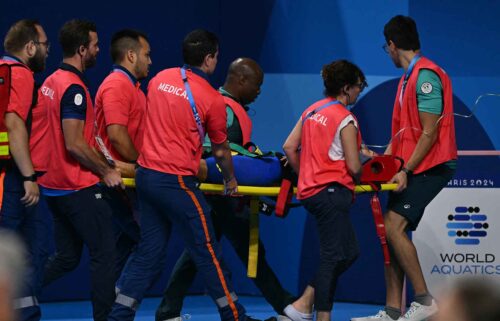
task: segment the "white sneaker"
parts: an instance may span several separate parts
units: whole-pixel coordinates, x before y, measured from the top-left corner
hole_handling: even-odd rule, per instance
[[[435,300],[432,300],[432,304],[429,306],[422,305],[416,302],[412,302],[410,308],[403,316],[398,319],[398,321],[424,321],[433,316],[438,312],[438,308]]]
[[[305,313],[300,312],[293,307],[293,305],[289,304],[284,310],[285,315],[291,320],[294,321],[313,321],[313,314]]]
[[[291,319],[286,316],[282,315],[278,315],[277,317],[277,321],[292,321]]]
[[[383,310],[381,310],[375,315],[365,317],[351,318],[351,321],[396,321],[389,317],[389,315]]]

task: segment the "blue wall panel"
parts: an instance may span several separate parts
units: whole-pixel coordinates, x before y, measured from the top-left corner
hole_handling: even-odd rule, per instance
[[[189,30],[199,27],[208,28],[220,36],[221,44],[218,70],[212,78],[214,86],[222,84],[228,63],[238,56],[249,56],[259,61],[266,73],[260,97],[250,108],[254,126],[254,140],[265,149],[280,150],[285,139],[302,112],[308,105],[322,97],[321,66],[335,59],[345,58],[355,62],[364,70],[370,85],[353,111],[359,116],[364,139],[370,144],[385,144],[390,136],[390,119],[396,79],[402,74],[380,48],[384,41],[382,32],[384,23],[395,14],[408,14],[416,19],[420,33],[423,53],[444,67],[452,79],[457,105],[464,114],[472,108],[477,97],[486,92],[500,92],[500,45],[498,41],[500,2],[492,0],[465,1],[331,0],[306,1],[292,0],[231,1],[227,0],[187,1],[90,1],[69,4],[60,0],[49,1],[19,0],[9,2],[6,10],[0,11],[0,33],[4,34],[11,22],[24,17],[39,17],[53,44],[48,62],[48,71],[38,77],[43,80],[60,62],[61,53],[57,43],[57,31],[64,21],[74,17],[88,18],[97,22],[102,51],[97,66],[88,71],[92,92],[109,71],[110,61],[108,47],[112,33],[123,27],[133,27],[144,30],[150,35],[153,63],[151,75],[164,68],[179,65],[181,61],[180,45],[183,37]],[[314,221],[303,209],[293,209],[287,218],[261,217],[261,235],[267,249],[267,257],[287,289],[299,294],[313,274],[318,255]],[[384,299],[382,260],[366,196],[360,196],[353,208],[352,217],[362,251],[359,260],[342,278],[337,292],[337,299],[381,303]],[[500,118],[500,97],[489,97],[480,102],[473,120],[457,119],[458,144],[462,149],[500,149],[500,134],[497,123]],[[88,295],[88,267],[83,262],[79,269],[46,289],[46,299],[83,298]],[[225,242],[226,260],[231,268],[238,293],[257,294],[257,290],[245,276],[245,269]],[[149,294],[160,294],[175,260],[182,250],[182,241],[174,234],[169,249],[169,259],[163,276]],[[488,165],[498,167],[498,158],[492,158],[485,167],[471,160],[459,160],[459,166],[470,172],[487,174]],[[205,289],[199,279],[191,290],[200,294]]]

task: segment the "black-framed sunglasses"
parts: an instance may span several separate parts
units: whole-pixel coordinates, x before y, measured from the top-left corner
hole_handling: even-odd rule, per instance
[[[48,41],[42,42],[38,41],[34,41],[35,44],[38,45],[44,45],[47,49],[50,48],[50,41],[46,40]]]
[[[382,49],[385,53],[389,53],[389,45],[386,43],[384,43],[382,47]]]

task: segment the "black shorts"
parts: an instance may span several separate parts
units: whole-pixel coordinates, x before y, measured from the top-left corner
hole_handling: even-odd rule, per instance
[[[407,229],[414,231],[417,227],[424,213],[426,207],[447,184],[454,174],[455,170],[444,164],[440,164],[424,172],[414,175],[409,175],[407,188],[400,193],[390,192],[387,209],[393,211],[407,219],[409,224]]]

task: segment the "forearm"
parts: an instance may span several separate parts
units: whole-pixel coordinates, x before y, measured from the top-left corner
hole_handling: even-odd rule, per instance
[[[33,165],[31,159],[29,148],[29,140],[27,132],[25,128],[18,128],[13,131],[9,131],[9,144],[10,152],[19,170],[23,176],[29,176],[34,174],[34,170]]]
[[[10,152],[19,170],[23,176],[29,176],[34,174],[34,170],[33,165],[31,159],[29,148],[29,138],[27,130],[24,121],[15,114],[8,113],[5,117],[5,121],[8,132],[9,140],[9,146]]]
[[[128,162],[134,162],[138,159],[139,154],[130,136],[127,128],[125,125],[117,124],[111,124],[106,127],[106,131],[110,142],[114,149],[120,156],[124,160]]]
[[[294,171],[297,175],[299,174],[300,166],[300,153],[297,149],[293,150],[288,149],[284,149],[285,154],[290,165]]]
[[[384,155],[392,155],[392,144],[389,143],[384,152]]]
[[[434,144],[437,139],[437,133],[431,134],[427,134],[423,133],[420,137],[412,154],[408,162],[404,166],[410,170],[415,170],[421,162],[426,156]]]
[[[98,157],[97,153],[93,150],[90,147],[85,141],[76,141],[71,146],[67,146],[67,149],[71,156],[77,160],[81,165],[87,168],[99,176],[102,177],[111,169],[107,163]]]
[[[219,145],[212,144],[212,149],[214,157],[221,170],[224,179],[227,181],[233,178],[234,174],[233,164],[232,160],[231,151],[227,142]]]
[[[113,147],[123,159],[129,162],[134,162],[138,159],[139,154],[134,145],[128,133],[115,137],[110,137],[110,141]]]

